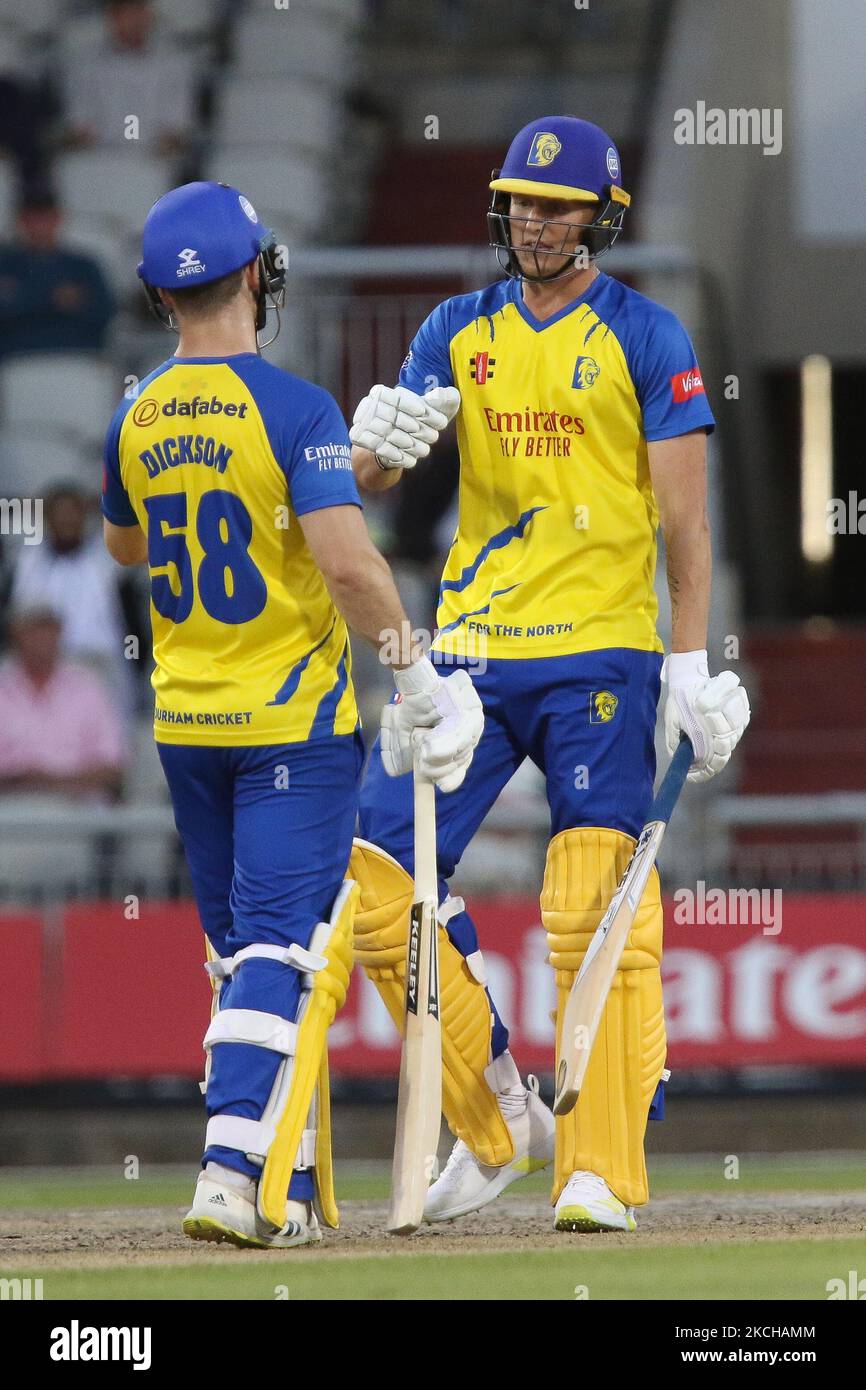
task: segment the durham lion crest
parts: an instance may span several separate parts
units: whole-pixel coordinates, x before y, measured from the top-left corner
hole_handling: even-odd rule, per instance
[[[600,368],[594,357],[580,356],[576,360],[572,386],[577,389],[586,389],[592,386],[600,374]]]
[[[540,132],[535,135],[527,162],[530,166],[547,166],[552,162],[562,149],[561,143],[553,133]]]
[[[608,690],[592,692],[590,698],[590,723],[610,722],[614,717],[618,704],[618,697]]]

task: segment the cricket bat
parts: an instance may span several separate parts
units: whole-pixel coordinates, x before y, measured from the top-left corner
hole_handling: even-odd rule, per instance
[[[562,1029],[553,1110],[556,1115],[569,1114],[578,1099],[610,990],[668,822],[683,786],[694,755],[690,741],[684,736],[670,764],[650,810],[648,819],[640,834],[632,856],[606,911],[593,936],[566,1003]]]
[[[434,784],[420,773],[416,749],[414,775],[414,900],[411,912],[407,955],[404,1027],[399,1080],[397,1120],[388,1226],[389,1233],[409,1235],[421,1224],[428,1186],[435,1175],[441,1119],[442,1089],[442,1057],[439,991],[438,927],[438,889]]]

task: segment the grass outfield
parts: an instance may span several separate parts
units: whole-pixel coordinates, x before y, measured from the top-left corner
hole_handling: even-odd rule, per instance
[[[0,1278],[41,1278],[44,1300],[517,1300],[826,1300],[829,1279],[846,1280],[850,1270],[863,1272],[866,1255],[866,1155],[848,1152],[783,1156],[741,1155],[739,1180],[725,1180],[723,1157],[656,1158],[651,1165],[654,1197],[634,1236],[571,1236],[552,1233],[546,1174],[522,1180],[480,1218],[429,1229],[406,1241],[384,1236],[388,1167],[379,1163],[338,1169],[338,1194],[343,1204],[343,1230],[326,1234],[323,1245],[284,1253],[243,1251],[185,1241],[178,1222],[190,1199],[194,1173],[179,1168],[145,1168],[139,1180],[125,1180],[121,1169],[0,1171]]]
[[[239,1250],[229,1262],[206,1268],[155,1266],[89,1270],[42,1270],[45,1300],[359,1300],[519,1301],[630,1300],[826,1300],[828,1279],[846,1276],[849,1269],[862,1267],[864,1246],[859,1240],[811,1240],[727,1245],[711,1249],[685,1246],[605,1250],[576,1243],[561,1251],[413,1254],[407,1250],[393,1255],[346,1257],[316,1262],[316,1251],[299,1251],[289,1260],[270,1256],[254,1265]],[[14,1272],[24,1278],[30,1272],[23,1267]]]
[[[866,1190],[866,1153],[849,1152],[839,1153],[740,1156],[738,1179],[725,1178],[723,1157],[660,1156],[649,1161],[651,1193],[655,1197],[692,1193],[712,1193],[735,1199],[738,1193],[832,1193]],[[139,1179],[126,1180],[119,1165],[115,1168],[0,1170],[0,1212],[30,1208],[46,1210],[118,1207],[188,1206],[196,1174],[192,1168],[145,1166]],[[386,1199],[389,1189],[389,1170],[386,1163],[336,1167],[337,1198],[342,1201]],[[548,1174],[539,1174],[522,1180],[505,1193],[503,1199],[547,1194],[551,1185]]]

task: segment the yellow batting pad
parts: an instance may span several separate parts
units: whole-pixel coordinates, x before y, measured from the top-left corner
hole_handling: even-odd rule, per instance
[[[510,1161],[514,1154],[513,1139],[484,1073],[490,1063],[492,1016],[485,988],[472,974],[466,962],[441,925],[439,929],[440,997],[443,1058],[443,1109],[451,1131],[462,1139],[483,1163],[497,1167]],[[405,971],[409,918],[414,892],[413,879],[395,859],[367,841],[355,840],[348,873],[360,886],[360,902],[355,918],[355,955],[378,990],[397,1028],[402,1032],[405,998]]]
[[[659,877],[653,868],[609,997],[578,1101],[570,1114],[557,1118],[553,1202],[574,1171],[592,1171],[605,1179],[615,1194],[629,1207],[648,1201],[644,1140],[649,1108],[665,1063],[666,1045],[660,970],[663,924]],[[621,832],[602,828],[564,830],[552,840],[548,852],[540,906],[557,983],[557,1062],[565,1003],[587,948],[634,849],[635,839]]]
[[[328,1075],[325,1068],[327,1032],[337,1012],[345,1002],[353,961],[352,930],[359,893],[357,885],[352,884],[335,916],[330,937],[320,951],[328,964],[310,976],[312,983],[299,1023],[290,1090],[284,1110],[277,1124],[275,1137],[268,1150],[258,1192],[258,1203],[262,1215],[278,1229],[284,1226],[287,1195],[296,1157],[318,1079]],[[331,1172],[330,1145],[324,1176],[317,1171],[317,1186],[330,1210],[329,1224],[338,1224]],[[330,1131],[330,1115],[325,1086],[319,1095],[319,1118]],[[319,1147],[325,1142],[320,1134]],[[323,1205],[323,1217],[329,1218]]]
[[[333,1229],[339,1228],[339,1215],[334,1187],[328,1051],[326,1046],[322,1052],[316,1090],[317,1110],[315,1159],[314,1177],[319,1214],[324,1224]]]

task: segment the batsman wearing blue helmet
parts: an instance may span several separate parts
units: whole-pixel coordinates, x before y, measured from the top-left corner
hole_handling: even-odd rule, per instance
[[[603,272],[598,262],[619,235],[629,204],[615,144],[601,128],[571,116],[547,116],[520,130],[490,183],[489,234],[506,278],[440,304],[417,330],[395,386],[375,385],[358,407],[350,433],[356,479],[369,491],[389,488],[429,450],[429,441],[392,427],[395,411],[410,415],[435,389],[456,417],[460,463],[458,523],[442,576],[432,660],[438,670],[470,667],[484,707],[486,725],[466,780],[439,808],[440,935],[445,1115],[457,1140],[444,1174],[431,1186],[424,1216],[435,1223],[482,1208],[516,1179],[553,1161],[556,1230],[635,1229],[634,1208],[648,1201],[644,1145],[647,1118],[661,1112],[666,1051],[661,979],[662,911],[658,877],[654,870],[620,965],[576,1108],[556,1121],[510,1055],[506,1027],[486,989],[484,963],[471,916],[447,886],[463,852],[504,785],[527,757],[545,774],[553,829],[540,901],[558,990],[557,1051],[565,1002],[593,932],[631,855],[653,793],[656,710],[662,685],[668,748],[687,732],[695,751],[691,781],[708,779],[723,769],[750,719],[747,697],[734,672],[709,676],[706,647],[711,565],[706,506],[706,438],[714,423],[691,342],[674,315]],[[361,886],[355,949],[394,1016],[399,1019],[399,967],[411,894],[411,806],[406,787],[387,783],[374,760],[362,787],[360,825],[350,871]],[[673,646],[665,662],[656,627],[656,530],[663,528],[673,617]]]
[[[346,424],[328,392],[266,364],[256,336],[282,299],[285,275],[276,241],[238,189],[202,181],[171,190],[154,205],[145,221],[140,275],[157,316],[180,333],[177,350],[120,405],[107,431],[102,508],[106,545],[119,563],[149,565],[154,652],[155,734],[206,937],[215,1001],[205,1038],[207,1129],[202,1169],[184,1230],[190,1237],[273,1249],[321,1240],[319,1222],[337,1225],[331,1161],[326,1036],[348,986],[358,886],[345,879],[355,822],[363,747],[352,681],[347,623],[381,649],[402,698],[383,713],[382,767],[393,777],[412,767],[412,731],[419,728],[422,768],[445,793],[462,781],[484,720],[467,673],[440,674],[418,649],[398,660],[388,634],[402,631],[406,619],[387,565],[367,536],[353,474]],[[445,422],[434,397],[412,415],[412,430],[432,436]]]

